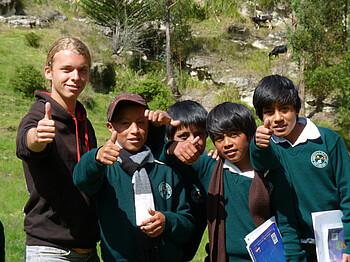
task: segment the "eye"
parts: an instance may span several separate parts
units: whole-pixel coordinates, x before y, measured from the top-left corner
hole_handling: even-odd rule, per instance
[[[238,136],[238,133],[234,132],[230,134],[231,135],[229,136],[233,138]]]
[[[223,141],[224,137],[225,136],[215,136],[214,139],[215,142],[219,142]]]
[[[262,111],[263,115],[270,115],[268,116],[273,115],[273,110],[271,109],[263,109],[263,113]]]

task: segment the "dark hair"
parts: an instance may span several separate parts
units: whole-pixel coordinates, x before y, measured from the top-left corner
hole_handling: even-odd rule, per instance
[[[299,96],[298,91],[295,85],[291,80],[286,77],[278,75],[271,75],[263,78],[258,84],[254,92],[253,99],[253,104],[255,108],[256,113],[261,120],[263,119],[263,108],[271,106],[276,103],[284,105],[292,105],[298,114],[301,106],[301,101]]]
[[[206,127],[206,120],[208,113],[202,105],[197,102],[189,100],[184,100],[186,101],[177,102],[170,107],[167,112],[172,119],[181,121],[181,126],[189,127],[193,126],[205,129]],[[168,125],[166,127],[166,138],[173,139],[178,127],[175,127]]]
[[[244,133],[248,140],[254,136],[256,129],[256,123],[252,112],[245,106],[241,104],[233,103],[229,102],[225,102],[218,105],[211,110],[208,115],[206,125],[209,135],[213,142],[216,135],[220,135],[228,132],[235,131],[240,131]]]

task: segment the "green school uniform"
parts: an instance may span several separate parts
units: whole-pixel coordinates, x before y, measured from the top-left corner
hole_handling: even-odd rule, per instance
[[[344,228],[344,237],[347,248],[343,251],[350,255],[350,159],[349,154],[343,141],[340,136],[331,130],[326,128],[316,126],[310,120],[303,118],[299,118],[300,122],[306,125],[294,146],[284,139],[273,136],[270,145],[267,149],[261,149],[256,146],[253,139],[250,145],[251,161],[255,169],[263,171],[265,170],[283,167],[287,177],[294,188],[300,213],[299,222],[300,231],[299,233],[301,238],[314,238],[312,223],[311,212],[341,209],[344,215],[342,219]]]
[[[251,261],[250,257],[246,248],[244,237],[255,229],[249,210],[249,193],[252,177],[242,175],[238,168],[225,160],[224,171],[224,190],[226,218],[225,222],[226,250],[229,261]],[[280,175],[281,169],[280,170],[269,173],[267,177],[271,185],[271,204],[273,208],[279,228],[283,237],[283,242],[285,246],[285,254],[287,261],[305,261],[305,252],[301,249],[300,244],[296,230],[296,221],[294,217],[294,204],[292,204],[292,195],[288,183],[284,180],[284,176]],[[189,166],[177,162],[179,166],[182,166],[183,176],[186,174],[196,175],[204,187],[206,192],[208,191],[213,170],[217,162],[210,157],[202,155],[199,161]],[[170,159],[177,157],[164,154],[162,160],[169,161],[176,161]]]
[[[183,249],[185,254],[183,261],[189,261],[193,259],[201,242],[202,237],[204,232],[207,225],[206,215],[207,213],[207,205],[206,204],[207,192],[199,178],[193,169],[191,165],[184,165],[178,158],[174,156],[170,156],[165,153],[166,147],[163,151],[159,156],[159,160],[165,163],[173,169],[181,178],[184,184],[186,195],[187,201],[189,202],[190,206],[191,213],[194,218],[195,226],[195,230],[192,238],[183,245]]]
[[[140,261],[136,232],[137,228],[136,224],[135,209],[133,199],[132,178],[120,167],[120,163],[116,162],[111,166],[104,165],[96,161],[95,157],[97,148],[84,155],[75,168],[73,176],[74,182],[78,188],[94,199],[96,204],[100,223],[101,233],[101,250],[103,261]],[[158,248],[159,256],[159,261],[170,261],[177,262],[182,260],[183,252],[181,249],[183,243],[191,237],[194,229],[193,218],[189,212],[189,205],[185,200],[185,194],[183,186],[178,177],[168,166],[154,162],[145,165],[151,185],[154,199],[155,209],[163,213],[165,217],[164,231],[159,237],[152,239],[154,243]]]

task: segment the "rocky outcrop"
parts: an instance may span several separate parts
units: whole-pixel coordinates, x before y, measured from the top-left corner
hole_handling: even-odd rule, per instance
[[[18,3],[18,1],[16,0],[0,0],[0,15],[3,16],[7,16],[16,14],[16,7]]]
[[[2,16],[0,14],[0,23],[2,23],[6,24],[11,27],[16,28],[45,28],[49,27],[50,23],[51,22],[55,20],[60,20],[64,21],[67,20],[67,17],[61,14],[61,13],[57,11],[52,11],[48,16],[44,18],[40,18],[35,16],[20,15]]]

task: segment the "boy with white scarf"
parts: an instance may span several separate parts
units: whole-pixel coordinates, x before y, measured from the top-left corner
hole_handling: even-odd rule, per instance
[[[111,134],[111,139],[102,147],[85,154],[75,168],[73,178],[77,187],[95,200],[97,208],[101,231],[101,251],[103,261],[181,261],[183,254],[180,246],[191,237],[194,229],[193,218],[189,212],[189,206],[185,199],[185,192],[178,176],[168,167],[155,161],[150,150],[145,144],[147,138],[149,123],[148,119],[152,119],[152,111],[149,111],[146,101],[140,95],[124,93],[114,98],[107,109],[107,127]]]

